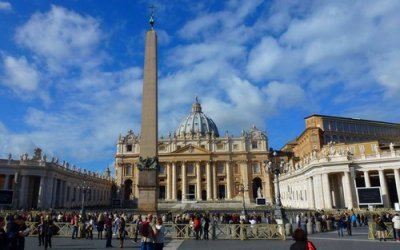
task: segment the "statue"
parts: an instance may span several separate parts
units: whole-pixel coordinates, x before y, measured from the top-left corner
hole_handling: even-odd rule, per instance
[[[147,170],[145,171],[152,170],[157,170],[158,166],[158,158],[156,157],[153,158],[149,157],[144,159],[143,157],[139,157],[139,162],[138,160],[137,166],[140,171]]]
[[[43,154],[42,160],[44,161],[42,162],[46,162],[47,158],[46,154]]]
[[[257,198],[262,198],[263,197],[262,192],[262,188],[260,187],[258,187],[257,192]]]
[[[8,159],[10,162],[12,158],[12,154],[10,152],[8,155]]]
[[[392,141],[389,145],[390,151],[393,152],[394,150],[394,145]]]
[[[360,145],[359,148],[360,150],[360,154],[364,155],[365,153],[365,149],[364,145]]]
[[[42,150],[39,148],[35,148],[34,151],[34,155],[32,159],[35,160],[41,160],[42,158]]]

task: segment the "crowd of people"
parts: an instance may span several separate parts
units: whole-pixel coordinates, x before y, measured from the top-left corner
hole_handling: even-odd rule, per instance
[[[24,249],[25,237],[30,233],[38,236],[38,245],[47,249],[52,247],[52,237],[60,231],[58,227],[59,223],[66,223],[71,230],[71,239],[84,238],[91,240],[95,237],[99,239],[105,239],[106,247],[112,247],[112,240],[116,238],[120,248],[124,248],[124,242],[128,234],[126,227],[128,223],[134,225],[131,237],[141,245],[141,249],[163,249],[165,230],[163,223],[167,222],[176,224],[178,237],[186,238],[187,234],[197,240],[209,240],[210,224],[250,224],[250,226],[261,223],[276,224],[274,218],[267,214],[250,213],[247,217],[236,213],[186,213],[178,214],[166,213],[156,217],[150,214],[146,216],[136,215],[122,211],[116,212],[79,212],[67,211],[63,212],[49,211],[32,211],[30,212],[20,212],[14,215],[0,213],[0,250]],[[377,236],[380,241],[386,241],[387,230],[385,222],[393,222],[395,240],[400,241],[400,216],[396,214],[369,215],[359,214],[349,211],[332,214],[325,214],[322,210],[314,213],[299,214],[291,218],[297,227],[295,234],[299,242],[305,241],[310,226],[313,234],[316,230],[316,225],[319,221],[321,231],[328,231],[328,222],[332,229],[337,231],[340,238],[346,229],[348,237],[352,235],[352,227],[359,227],[368,226],[369,219],[375,221]],[[32,226],[28,227],[25,222],[29,222]],[[305,243],[297,243],[297,246]]]

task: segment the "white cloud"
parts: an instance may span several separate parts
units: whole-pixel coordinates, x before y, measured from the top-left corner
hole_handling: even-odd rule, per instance
[[[306,94],[304,90],[298,85],[294,84],[283,83],[274,81],[268,84],[263,90],[267,96],[266,103],[267,101],[268,106],[276,108],[280,108],[280,110],[285,109],[296,107],[302,107],[304,108],[311,104],[310,101],[307,101]]]
[[[98,66],[102,59],[102,53],[97,50],[100,41],[104,36],[99,27],[100,21],[89,16],[84,16],[77,13],[58,6],[52,6],[49,12],[45,13],[36,13],[23,25],[16,31],[16,39],[19,44],[30,49],[33,53],[38,55],[44,59],[48,67],[51,72],[61,73],[65,66],[81,68],[92,68]]]
[[[36,69],[34,65],[29,64],[25,57],[16,58],[11,56],[3,56],[3,62],[4,80],[3,84],[7,86],[17,93],[25,92],[29,92],[31,93],[37,90],[39,85],[39,78],[40,80],[39,74]]]
[[[12,9],[12,5],[8,2],[0,1],[0,11],[11,11]]]

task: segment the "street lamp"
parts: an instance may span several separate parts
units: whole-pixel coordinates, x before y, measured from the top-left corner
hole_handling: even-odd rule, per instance
[[[276,219],[278,220],[282,220],[282,223],[286,218],[285,211],[282,207],[280,191],[279,178],[279,176],[283,171],[285,163],[282,161],[278,162],[279,156],[277,152],[272,150],[271,149],[269,153],[270,157],[270,161],[266,163],[266,171],[274,174],[275,190],[275,198],[276,196],[274,214]]]
[[[244,192],[247,191],[247,190],[244,185],[245,184],[240,184],[240,188],[239,191],[242,192],[242,205],[243,207],[242,214],[245,218],[247,214],[247,213],[245,205],[245,200],[244,196],[245,196]]]
[[[85,196],[86,190],[87,192],[90,188],[89,184],[86,183],[86,181],[82,181],[84,182],[76,187],[80,190],[82,190],[82,196],[81,209],[81,213],[83,217],[85,215],[84,204],[85,200]]]

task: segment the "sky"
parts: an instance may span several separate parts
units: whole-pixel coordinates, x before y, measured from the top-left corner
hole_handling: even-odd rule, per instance
[[[239,136],[242,129],[248,130],[254,125],[267,133],[270,147],[279,148],[305,130],[304,118],[314,113],[400,123],[400,89],[400,0],[353,0],[317,1],[271,0],[193,1],[189,0],[165,1],[160,0],[146,1],[117,0],[111,1],[85,0],[47,0],[36,1],[22,0],[10,1],[0,0],[0,158],[6,158],[10,152],[15,160],[24,152],[32,155],[34,147],[40,147],[48,157],[55,157],[85,169],[101,172],[113,164],[118,136],[132,129],[136,134],[140,134],[141,107],[145,33],[149,28],[149,5],[155,4],[155,29],[158,36],[159,136],[173,132],[191,110],[191,106],[197,95],[206,115],[214,120],[222,136],[227,132],[233,136]]]

